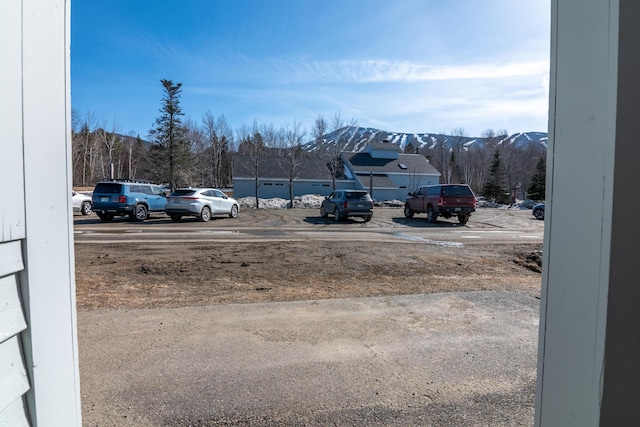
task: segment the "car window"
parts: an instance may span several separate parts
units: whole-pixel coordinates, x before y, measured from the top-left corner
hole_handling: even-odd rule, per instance
[[[441,187],[439,186],[430,186],[432,187],[427,187],[426,195],[429,196],[438,196],[440,195]]]
[[[153,195],[153,192],[151,186],[145,185],[139,187],[141,187],[141,192],[146,194]]]
[[[364,192],[347,192],[346,195],[346,199],[353,200],[367,200],[368,198],[368,193]]]
[[[212,190],[213,195],[214,197],[225,198],[225,196],[223,192],[218,190]]]
[[[161,187],[157,186],[153,186],[151,187],[154,195],[161,196],[165,193],[164,192]]]
[[[99,193],[116,194],[120,194],[122,185],[117,183],[98,183],[95,188],[94,192]]]
[[[183,196],[187,196],[191,195],[195,193],[195,190],[189,189],[178,189],[169,195],[171,196],[178,197]]]
[[[442,194],[444,196],[471,196],[473,195],[469,187],[465,185],[455,185],[443,187]]]
[[[132,193],[139,193],[143,192],[143,191],[140,185],[130,185],[129,187],[129,191]]]

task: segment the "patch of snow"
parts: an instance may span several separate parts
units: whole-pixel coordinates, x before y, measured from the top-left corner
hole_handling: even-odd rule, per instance
[[[309,195],[295,196],[293,202],[293,208],[312,208],[319,209],[324,198],[324,196],[315,194],[307,194]],[[289,200],[280,198],[271,198],[269,199],[259,198],[259,205],[261,209],[284,209],[289,208]],[[398,200],[388,200],[386,201],[375,201],[374,205],[378,207],[404,207],[404,201]],[[251,196],[236,199],[240,205],[241,208],[248,209],[255,208],[255,197]]]
[[[293,202],[293,208],[319,208],[325,196],[317,195],[306,195],[302,196],[295,196]],[[259,207],[262,209],[281,209],[289,207],[289,199],[273,198],[267,199],[259,198]],[[237,199],[237,200],[242,208],[255,208],[255,197],[250,196]]]

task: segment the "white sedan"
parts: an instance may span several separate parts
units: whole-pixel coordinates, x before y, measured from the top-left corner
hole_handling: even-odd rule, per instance
[[[79,212],[83,215],[90,215],[92,212],[92,201],[91,196],[73,191],[72,192],[72,203],[74,211]]]
[[[194,216],[203,222],[209,221],[213,215],[227,215],[232,218],[236,218],[239,211],[239,203],[234,199],[229,197],[220,190],[213,188],[181,188],[176,190],[167,197],[167,202],[165,206],[165,211],[173,221],[180,221],[183,216]]]

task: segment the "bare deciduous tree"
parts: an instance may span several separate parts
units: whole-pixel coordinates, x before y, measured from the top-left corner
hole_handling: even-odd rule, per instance
[[[307,132],[302,127],[302,123],[294,120],[292,125],[285,124],[282,131],[284,146],[282,152],[284,154],[282,166],[288,181],[289,197],[289,208],[293,208],[293,186],[299,175],[303,154],[302,141]]]
[[[315,120],[311,130],[311,134],[315,141],[320,147],[324,147],[325,135],[329,126],[327,121],[321,113]]]
[[[229,165],[227,164],[229,157],[230,146],[233,142],[233,133],[224,115],[216,117],[210,112],[206,112],[203,116],[202,120],[204,133],[207,145],[206,152],[206,156],[208,160],[208,165],[207,170],[210,176],[210,182],[216,187],[227,185],[229,180],[227,175],[229,170]]]
[[[255,205],[257,210],[259,207],[259,195],[260,179],[262,172],[262,166],[266,150],[265,142],[261,131],[263,130],[255,118],[250,129],[243,125],[238,131],[241,142],[238,148],[238,154],[248,157],[248,167],[254,181]],[[271,129],[267,127],[267,132],[271,139]]]
[[[332,133],[334,133],[334,143],[328,149],[328,153],[330,157],[328,166],[332,182],[332,187],[335,191],[337,178],[343,171],[341,155],[349,146],[352,141],[347,137],[353,129],[357,128],[358,124],[356,120],[352,118],[349,122],[345,122],[341,117],[341,114],[338,110],[331,119],[330,128]]]
[[[81,117],[74,111],[74,123],[80,127],[73,132],[72,138],[73,150],[73,159],[74,183],[78,183],[83,186],[85,186],[92,182],[94,178],[94,169],[96,149],[97,142],[94,135],[96,123],[95,113],[88,111]]]
[[[98,128],[96,132],[96,136],[101,144],[105,147],[107,155],[107,161],[106,166],[107,170],[105,174],[103,167],[103,178],[114,179],[114,151],[122,145],[122,137],[120,134],[120,129],[116,120],[114,118],[110,131],[106,131],[104,125]]]

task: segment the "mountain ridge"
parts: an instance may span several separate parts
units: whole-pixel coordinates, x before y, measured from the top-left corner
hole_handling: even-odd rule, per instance
[[[354,126],[348,126],[327,134],[320,140],[316,139],[305,144],[305,148],[310,152],[323,151],[337,145],[347,151],[362,151],[368,142],[382,142],[387,141],[398,146],[403,152],[411,145],[417,151],[427,148],[431,148],[441,142],[450,148],[455,144],[461,146],[467,150],[475,144],[480,145],[487,144],[489,138],[429,133],[408,133],[390,132],[377,129]],[[525,146],[529,144],[541,144],[546,150],[548,138],[548,134],[544,132],[530,131],[532,132],[521,132],[508,135],[495,136],[493,142],[498,145],[507,143],[519,146]]]

